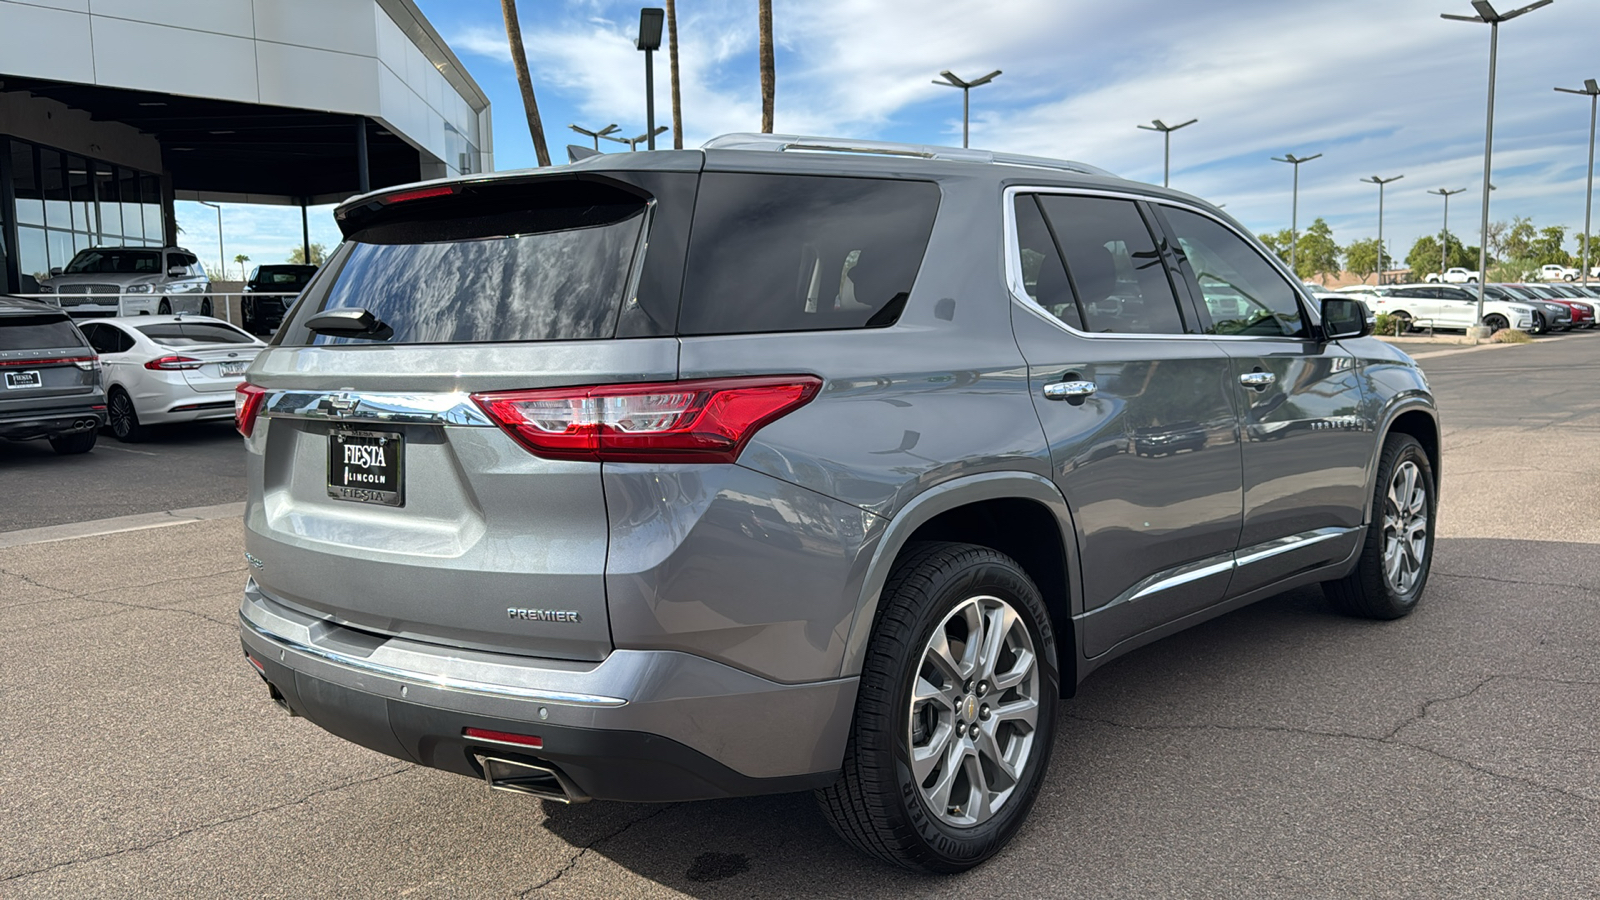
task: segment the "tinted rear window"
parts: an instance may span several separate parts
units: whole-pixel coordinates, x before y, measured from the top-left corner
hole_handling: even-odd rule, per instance
[[[0,351],[8,351],[77,348],[84,346],[84,340],[75,325],[66,316],[46,314],[47,315],[0,316]]]
[[[137,330],[159,344],[171,347],[223,343],[247,344],[255,340],[242,332],[225,325],[199,322],[174,322],[137,326]]]
[[[302,306],[307,314],[339,307],[366,308],[392,330],[385,344],[515,342],[601,339],[612,337],[631,277],[648,209],[648,198],[605,183],[552,179],[520,185],[499,185],[446,198],[408,201],[366,215],[367,221],[354,231],[332,264],[334,277],[318,279]],[[371,339],[310,335],[312,344],[372,343]]]
[[[695,210],[679,318],[679,334],[694,335],[860,328],[893,324],[907,299],[927,247],[940,197],[938,186],[928,182],[816,176],[709,173],[703,175]]]

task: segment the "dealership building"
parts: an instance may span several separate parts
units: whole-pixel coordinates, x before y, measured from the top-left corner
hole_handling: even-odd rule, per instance
[[[493,169],[489,101],[447,45],[410,0],[0,0],[0,290],[31,293],[38,279],[90,246],[158,246],[179,244],[173,210],[174,200],[298,205],[327,204],[375,187]]]

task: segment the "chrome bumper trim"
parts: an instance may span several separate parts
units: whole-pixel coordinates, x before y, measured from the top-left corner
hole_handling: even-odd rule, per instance
[[[268,417],[354,422],[495,427],[492,421],[465,392],[416,394],[348,391],[277,391],[269,393],[261,413]]]

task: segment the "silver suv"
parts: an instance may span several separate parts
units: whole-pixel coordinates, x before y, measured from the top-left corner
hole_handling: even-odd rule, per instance
[[[275,700],[331,732],[384,753],[550,799],[666,801],[812,789],[841,837],[908,868],[958,872],[991,857],[1021,825],[1045,777],[1063,698],[1097,667],[1143,644],[1288,588],[1322,582],[1339,610],[1384,619],[1408,614],[1428,581],[1440,438],[1428,384],[1410,358],[1373,338],[1360,302],[1342,296],[1315,302],[1241,226],[1204,201],[1071,163],[976,151],[736,134],[691,151],[601,155],[568,166],[415,185],[354,198],[336,211],[346,240],[310,284],[236,397],[249,458],[242,644]]]
[[[40,284],[40,292],[56,294],[58,304],[75,317],[186,313],[213,314],[209,278],[196,255],[182,248],[103,247],[82,250],[75,255],[65,268],[53,268],[49,279]]]

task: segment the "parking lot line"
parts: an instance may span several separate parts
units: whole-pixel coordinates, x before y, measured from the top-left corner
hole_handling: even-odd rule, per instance
[[[0,549],[132,531],[173,526],[208,520],[242,517],[244,502],[234,502],[209,506],[178,509],[6,532],[0,532]]]

